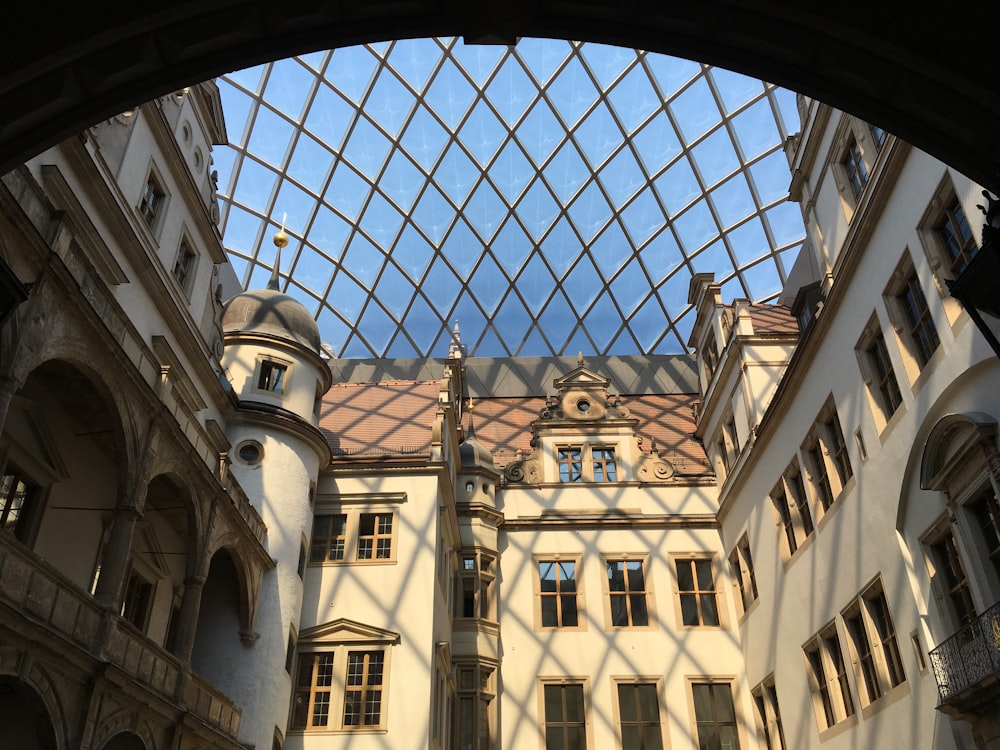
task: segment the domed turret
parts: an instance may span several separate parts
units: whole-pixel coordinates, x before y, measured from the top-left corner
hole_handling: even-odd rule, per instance
[[[470,416],[468,432],[465,438],[459,447],[460,456],[463,469],[484,468],[494,470],[494,463],[492,453],[476,438],[472,416],[472,408],[470,403]]]
[[[275,236],[274,241],[278,252],[270,280],[265,289],[248,291],[233,297],[227,304],[224,310],[222,324],[224,335],[244,333],[272,336],[301,345],[320,355],[320,334],[316,322],[304,306],[296,299],[279,291],[280,249],[288,245],[288,236],[281,230]]]

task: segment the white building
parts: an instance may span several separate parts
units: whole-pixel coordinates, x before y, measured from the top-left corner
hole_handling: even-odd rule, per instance
[[[272,288],[230,296],[208,159],[226,135],[215,85],[203,84],[99,125],[5,176],[0,194],[0,255],[25,299],[0,327],[0,714],[12,748],[472,748],[959,748],[1000,746],[997,650],[1000,539],[997,358],[947,287],[978,251],[971,231],[979,187],[895,138],[816,102],[802,101],[803,132],[787,144],[794,199],[801,203],[809,240],[789,279],[783,306],[726,302],[712,276],[693,275],[688,300],[698,311],[690,343],[697,355],[538,361],[468,359],[457,341],[446,360],[349,363],[325,358],[315,323],[296,300]]]

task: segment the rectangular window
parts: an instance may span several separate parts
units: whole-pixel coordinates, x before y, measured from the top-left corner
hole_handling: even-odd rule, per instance
[[[871,586],[844,611],[843,615],[857,672],[857,680],[863,703],[868,705],[905,680],[895,633],[880,581]]]
[[[194,268],[195,262],[197,256],[185,239],[181,244],[177,254],[172,272],[175,279],[184,291],[189,291],[188,286],[190,276]]]
[[[773,676],[768,678],[752,691],[752,696],[754,701],[756,720],[759,734],[763,737],[765,747],[769,750],[785,750],[785,742]]]
[[[455,599],[456,609],[455,616],[459,618],[474,618],[495,620],[492,595],[495,576],[495,553],[473,549],[463,549],[459,556],[459,569],[456,584],[458,589]]]
[[[711,559],[679,560],[675,561],[682,626],[720,626],[719,614]]]
[[[615,451],[613,447],[593,447],[591,451],[593,470],[593,477],[595,482],[612,482],[616,481],[616,474]]]
[[[877,395],[877,399],[886,420],[892,416],[902,403],[902,397],[887,348],[884,337],[880,329],[875,332],[866,350],[866,354],[872,370],[874,391]]]
[[[394,537],[394,511],[385,510],[377,512],[327,513],[317,514],[314,518],[309,557],[309,564],[336,562],[384,562],[395,560]]]
[[[583,482],[582,469],[582,449],[578,446],[564,447],[558,449],[558,457],[559,481],[565,483],[575,482]]]
[[[326,516],[318,516],[314,517],[310,562],[340,561],[345,559],[345,551],[347,527],[347,514],[335,514]]]
[[[785,543],[784,548],[787,557],[791,557],[815,529],[809,509],[802,474],[794,461],[787,472],[778,482],[770,495],[777,519],[782,528]]]
[[[987,486],[974,500],[966,505],[972,514],[975,524],[979,529],[986,553],[996,578],[996,582],[1000,584],[1000,505],[991,484]]]
[[[955,196],[934,229],[938,232],[952,275],[958,276],[963,271],[979,249],[960,203]]]
[[[361,560],[382,559],[392,559],[393,514],[390,511],[385,513],[361,513],[359,523],[359,533],[357,559]]]
[[[538,562],[539,590],[541,613],[541,626],[546,628],[559,627],[575,627],[579,625],[579,612],[576,561],[551,560]]]
[[[888,135],[884,129],[876,125],[871,125],[870,130],[876,150],[881,150],[887,141]]]
[[[463,664],[457,665],[457,696],[456,747],[460,750],[491,750],[494,731],[493,702],[495,695],[493,684],[495,668],[487,664],[477,663],[467,665]]]
[[[829,453],[835,468],[841,489],[853,475],[853,470],[847,450],[847,446],[838,417],[835,410],[828,421],[822,423],[825,428],[825,436],[829,441]]]
[[[138,206],[139,213],[149,228],[155,232],[166,201],[166,193],[156,176],[151,172],[143,189]]]
[[[831,624],[803,648],[809,673],[810,686],[814,696],[814,705],[821,730],[826,729],[854,714],[854,705],[851,697],[844,660],[835,626]]]
[[[32,483],[16,469],[9,465],[6,470],[0,477],[0,530],[13,535],[21,542],[26,542],[28,526],[28,521],[37,492],[39,488]]]
[[[706,383],[705,388],[707,390],[719,363],[719,358],[716,339],[714,331],[710,330],[708,334],[704,345],[702,349],[702,356],[705,374]]]
[[[856,140],[852,139],[845,150],[841,162],[852,189],[855,200],[859,199],[868,181],[868,175],[866,166],[863,160],[859,146]]]
[[[939,345],[939,338],[923,292],[915,272],[912,268],[902,283],[902,289],[896,296],[904,321],[907,335],[914,348],[913,352],[921,367],[925,366]]]
[[[955,618],[958,628],[973,623],[977,616],[963,564],[950,528],[945,526],[929,544],[933,566],[933,579],[947,599],[951,615]]]
[[[345,645],[330,651],[300,654],[294,684],[290,731],[333,730],[380,727],[384,722],[383,700],[386,651],[381,649],[365,650],[349,650]]]
[[[649,625],[649,616],[647,606],[647,593],[642,560],[609,560],[606,562],[609,590],[611,624],[615,627],[643,627]]]
[[[284,390],[285,377],[287,369],[286,365],[269,360],[261,360],[258,378],[257,389],[277,394],[282,394]]]
[[[737,750],[740,746],[731,689],[729,683],[696,682],[691,685],[693,699],[698,747],[702,750]]]
[[[809,448],[805,452],[812,470],[811,479],[814,491],[822,509],[826,511],[833,505],[834,495],[822,447],[817,441]]]
[[[617,683],[619,729],[622,742],[622,750],[661,750],[663,746],[660,722],[659,701],[656,683]]]
[[[378,726],[381,721],[383,662],[384,655],[382,651],[360,651],[348,653],[348,663],[344,707],[343,727],[363,727]]]
[[[154,591],[154,585],[133,570],[129,575],[122,604],[121,616],[139,630],[144,632],[147,624]]]
[[[746,612],[752,602],[758,598],[757,587],[750,548],[747,536],[745,533],[738,542],[736,547],[730,555],[729,560],[733,575],[739,589],[742,611]]]
[[[584,702],[584,686],[580,683],[543,685],[545,750],[586,750],[586,718]]]

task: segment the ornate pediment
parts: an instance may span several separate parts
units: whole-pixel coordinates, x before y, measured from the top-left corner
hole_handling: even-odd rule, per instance
[[[387,645],[396,644],[400,642],[400,634],[395,632],[368,625],[345,618],[340,619],[309,628],[299,633],[299,642],[309,641],[311,643],[339,643],[352,642],[379,643]]]

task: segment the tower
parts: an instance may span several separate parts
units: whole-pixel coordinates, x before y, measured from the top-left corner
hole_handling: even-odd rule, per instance
[[[242,741],[261,747],[271,747],[275,733],[285,731],[291,683],[288,671],[302,604],[302,580],[312,519],[312,500],[319,469],[329,462],[329,446],[317,427],[319,403],[331,384],[331,374],[320,354],[319,330],[303,304],[279,290],[280,250],[289,243],[283,229],[273,237],[278,251],[268,288],[239,294],[227,303],[223,318],[225,348],[222,363],[230,379],[236,404],[235,413],[228,423],[228,438],[232,444],[233,472],[267,525],[267,547],[276,567],[264,576],[257,607],[255,632],[244,633],[242,651],[204,649],[194,660],[227,660],[231,665],[229,681],[218,686],[243,705]],[[205,592],[210,607],[211,592]]]

